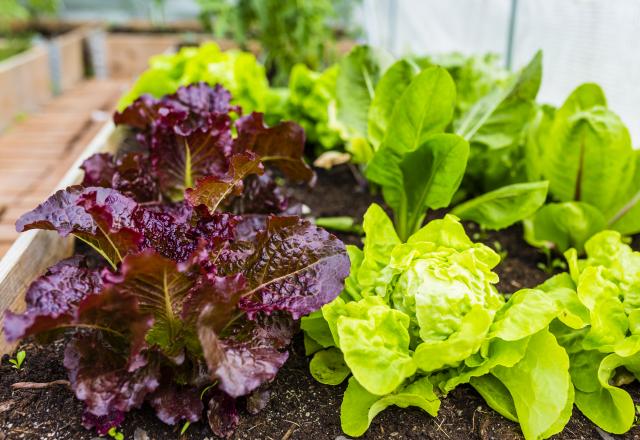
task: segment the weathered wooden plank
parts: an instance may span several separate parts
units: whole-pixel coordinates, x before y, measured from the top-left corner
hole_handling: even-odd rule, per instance
[[[24,310],[24,294],[29,284],[48,267],[64,257],[71,255],[73,248],[73,242],[70,237],[62,238],[56,232],[38,230],[22,233],[0,261],[0,317],[6,310],[19,311]],[[82,172],[78,168],[84,159],[99,151],[113,149],[116,141],[110,141],[114,128],[112,122],[107,122],[85,149],[56,187],[63,188],[78,182],[82,176]],[[16,345],[7,342],[0,329],[0,354],[11,352]]]

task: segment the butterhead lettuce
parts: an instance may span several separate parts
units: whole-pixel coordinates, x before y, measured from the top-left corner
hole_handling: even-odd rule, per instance
[[[443,396],[460,384],[471,383],[493,408],[510,419],[519,422],[527,439],[546,438],[560,431],[569,419],[574,399],[574,390],[569,373],[570,360],[564,349],[548,329],[550,322],[560,319],[575,327],[580,327],[584,310],[572,306],[579,302],[574,290],[560,283],[550,283],[538,289],[524,289],[512,295],[508,302],[495,288],[498,278],[493,269],[501,259],[488,246],[470,241],[457,217],[450,215],[431,221],[402,243],[385,211],[374,203],[365,214],[363,227],[366,235],[364,248],[348,247],[352,270],[339,297],[302,321],[307,352],[315,354],[310,366],[313,376],[323,383],[336,385],[351,374],[341,410],[342,428],[347,435],[361,436],[377,414],[390,405],[419,407],[435,417]]]

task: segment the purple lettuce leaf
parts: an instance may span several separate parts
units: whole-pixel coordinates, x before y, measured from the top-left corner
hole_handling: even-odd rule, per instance
[[[209,304],[203,308],[198,323],[198,333],[204,356],[211,374],[219,382],[218,387],[223,391],[233,397],[237,397],[247,395],[265,383],[273,379],[288,357],[288,353],[282,350],[290,340],[284,341],[281,325],[292,320],[288,317],[282,317],[280,326],[275,326],[273,322],[258,320],[253,321],[247,320],[236,321],[231,328],[226,328],[224,332],[216,332],[211,322],[216,313],[216,309]]]
[[[171,200],[177,201],[183,199],[185,189],[192,188],[198,180],[211,175],[219,176],[225,173],[228,167],[228,162],[232,152],[231,120],[227,114],[219,114],[211,119],[207,126],[194,130],[187,135],[182,135],[160,130],[151,135],[150,156],[151,162],[154,172],[158,179],[161,192]]]
[[[158,99],[145,95],[139,98],[122,112],[114,114],[114,120],[117,125],[127,125],[142,130],[151,131],[155,129],[172,129],[176,134],[187,136],[195,130],[207,126],[211,119],[220,114],[227,114],[231,112],[240,113],[240,108],[230,105],[231,94],[219,84],[213,87],[203,82],[179,87],[175,94],[170,94]]]
[[[230,438],[233,434],[239,423],[239,414],[237,409],[236,400],[232,397],[215,388],[210,394],[211,396],[209,400],[207,414],[209,425],[214,434],[222,438]]]
[[[240,304],[250,317],[261,311],[268,313],[278,310],[288,311],[296,319],[318,309],[323,305],[333,300],[342,291],[345,278],[349,275],[350,263],[343,243],[333,235],[305,220],[294,217],[269,217],[265,229],[257,233],[254,241],[249,248],[246,242],[234,242],[220,254],[218,261],[218,269],[221,275],[236,273],[243,273],[247,280],[248,287]]]
[[[230,209],[237,214],[278,214],[291,212],[291,207],[295,211],[299,205],[291,203],[291,199],[286,193],[285,189],[276,183],[276,180],[268,173],[261,175],[252,175],[247,177],[244,182],[244,190],[241,195],[234,198]]]
[[[72,233],[93,247],[107,259],[113,267],[122,259],[123,255],[138,249],[143,235],[136,230],[132,222],[133,214],[138,205],[133,200],[112,189],[95,187],[84,188],[80,186],[71,186],[64,190],[58,191],[48,199],[33,210],[20,217],[16,223],[16,231],[21,232],[32,229],[55,230],[63,236]]]
[[[263,168],[259,158],[254,154],[249,152],[247,153],[239,153],[230,158],[228,169],[224,174],[211,175],[198,180],[194,188],[190,188],[186,190],[185,197],[191,205],[196,206],[203,205],[207,207],[209,212],[213,213],[229,198],[233,195],[238,195],[242,193],[243,187],[243,179],[250,175],[263,173]]]
[[[199,391],[196,387],[178,386],[172,383],[167,383],[159,387],[149,398],[149,402],[154,409],[158,418],[165,423],[170,425],[174,425],[181,420],[187,420],[191,422],[196,422],[201,419],[204,406],[199,395]]]
[[[234,152],[252,151],[259,155],[263,163],[273,165],[280,169],[289,179],[295,181],[314,182],[315,175],[311,168],[304,162],[303,158],[305,139],[304,131],[301,126],[291,121],[286,121],[272,127],[265,127],[262,113],[252,113],[239,119],[236,123],[238,135],[234,142]]]
[[[157,126],[163,126],[170,127],[180,123],[187,119],[189,115],[189,109],[177,101],[169,99],[161,100],[148,95],[142,95],[123,111],[115,113],[113,118],[116,125],[126,125],[139,130],[150,131]]]
[[[83,412],[82,421],[82,425],[87,429],[95,429],[96,433],[101,436],[106,436],[109,430],[114,427],[118,427],[125,420],[125,413],[121,411],[115,411],[103,416],[96,416],[85,409]]]
[[[126,256],[122,262],[118,273],[105,273],[103,277],[106,288],[137,299],[141,312],[151,314],[155,320],[153,326],[146,335],[147,342],[151,345],[158,345],[167,356],[173,357],[178,355],[186,348],[193,350],[197,345],[197,340],[189,327],[180,317],[183,307],[184,300],[194,287],[197,279],[194,268],[187,264],[181,264],[163,256],[150,248],[139,253]]]
[[[149,159],[144,153],[128,153],[117,160],[115,171],[112,178],[111,187],[121,192],[125,195],[132,198],[139,203],[156,201],[160,198],[158,183],[152,171]]]
[[[125,413],[134,408],[139,408],[147,396],[158,388],[160,376],[158,362],[147,362],[135,369],[131,368],[127,358],[116,352],[103,339],[100,335],[95,334],[76,336],[67,346],[65,352],[64,365],[68,372],[71,387],[77,398],[85,403],[86,410],[91,414],[98,417],[110,416],[118,412]]]
[[[26,307],[26,312],[21,315],[6,311],[4,319],[4,333],[7,341],[15,341],[31,335],[39,334],[69,323],[73,320],[79,303],[88,296],[99,293],[102,288],[102,281],[98,270],[88,268],[84,259],[80,257],[74,257],[62,261],[49,268],[46,273],[31,283],[25,295]]]
[[[85,173],[82,183],[82,186],[88,187],[92,186],[103,187],[111,187],[113,176],[116,171],[116,165],[113,156],[109,153],[97,153],[85,160],[80,167]]]
[[[138,152],[132,152],[124,155],[118,159],[108,153],[97,153],[85,160],[80,167],[86,172],[81,186],[92,187],[112,188],[140,203],[158,201],[160,196],[157,182],[152,172],[149,158],[145,154]]]

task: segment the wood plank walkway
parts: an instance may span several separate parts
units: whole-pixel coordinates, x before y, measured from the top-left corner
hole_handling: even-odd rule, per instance
[[[38,205],[50,194],[97,132],[111,116],[118,99],[126,88],[127,82],[122,80],[87,80],[60,96],[53,99],[38,112],[28,116],[24,121],[17,123],[0,134],[0,258],[4,255],[17,236],[14,225],[19,216]]]

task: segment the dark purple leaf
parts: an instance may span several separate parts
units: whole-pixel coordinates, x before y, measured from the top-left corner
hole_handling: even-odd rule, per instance
[[[87,411],[95,416],[107,416],[116,412],[127,412],[134,408],[139,408],[147,396],[156,390],[159,384],[159,368],[155,362],[150,362],[139,368],[132,371],[125,357],[113,351],[98,335],[94,334],[77,337],[66,346],[64,364],[68,372],[72,388],[77,398],[85,403]]]
[[[79,303],[89,295],[97,294],[102,288],[102,282],[98,270],[88,268],[84,259],[80,257],[74,257],[60,262],[48,269],[46,273],[34,281],[29,287],[25,295],[26,311],[23,315],[10,312],[6,312],[4,322],[4,333],[7,341],[15,341],[31,335],[42,333],[68,323],[72,321]]]
[[[185,189],[193,187],[198,180],[211,175],[218,176],[223,175],[228,167],[228,159],[232,153],[231,120],[227,115],[218,115],[205,127],[194,130],[187,136],[183,136],[173,133],[158,132],[152,135],[152,142],[150,150],[151,162],[155,173],[158,177],[161,191],[171,200],[181,200]]]
[[[233,200],[233,211],[239,214],[280,214],[287,211],[290,204],[289,198],[286,194],[284,188],[278,185],[275,180],[267,173],[260,175],[252,175],[244,180],[244,192]]]
[[[112,178],[111,187],[118,190],[127,196],[132,198],[138,202],[146,202],[157,201],[159,198],[159,191],[158,184],[151,168],[150,159],[142,153],[129,153],[118,159],[115,171]]]
[[[333,300],[342,291],[345,278],[349,275],[350,264],[344,245],[339,239],[307,221],[294,217],[270,217],[267,222],[266,229],[256,234],[252,249],[248,249],[246,242],[235,242],[225,252],[221,253],[218,264],[219,274],[243,273],[247,279],[248,289],[243,296],[242,306],[251,316],[260,311],[269,313],[275,310],[283,310],[289,312],[296,319],[318,309],[323,305]]]
[[[193,297],[198,294],[197,289],[209,287],[203,283],[197,283],[200,277],[198,267],[189,263],[178,263],[150,249],[137,254],[128,255],[122,262],[120,270],[117,274],[105,274],[104,278],[105,286],[124,295],[136,298],[139,303],[141,312],[152,314],[156,321],[146,336],[147,343],[160,347],[165,354],[170,357],[179,356],[184,349],[194,352],[199,352],[195,329],[186,321],[181,318],[185,300],[189,296]]]
[[[116,166],[112,155],[108,153],[97,153],[85,160],[80,167],[85,173],[82,185],[86,187],[90,186],[107,187],[111,187],[113,176],[116,170]]]
[[[208,208],[209,212],[214,213],[222,203],[231,196],[241,194],[243,187],[243,179],[250,175],[263,173],[263,168],[259,158],[254,154],[249,152],[237,154],[230,158],[228,170],[223,174],[211,175],[200,179],[196,184],[195,188],[190,188],[186,190],[185,197],[193,206],[204,205]]]
[[[16,223],[17,232],[33,229],[57,230],[63,237],[72,233],[99,251],[113,266],[120,261],[125,254],[137,250],[142,239],[142,234],[134,229],[136,225],[132,224],[133,214],[137,206],[133,200],[112,189],[95,187],[83,188],[79,186],[71,186],[64,190],[60,190],[36,208],[20,217]]]
[[[200,420],[204,407],[199,395],[198,389],[193,387],[179,387],[170,383],[156,390],[149,400],[155,411],[158,418],[165,423],[170,425],[174,425],[181,420],[186,420],[193,422]]]
[[[313,182],[315,176],[312,170],[303,160],[305,138],[304,131],[298,124],[290,121],[283,122],[273,127],[267,128],[264,124],[262,113],[253,113],[239,119],[236,123],[238,135],[234,142],[234,152],[252,151],[259,155],[264,163],[272,164],[277,167],[289,178],[295,181]]]
[[[232,327],[230,334],[223,337],[216,331],[213,324],[217,311],[211,304],[207,304],[202,310],[198,323],[198,334],[205,358],[210,372],[219,382],[219,388],[232,397],[245,396],[265,383],[273,379],[288,357],[288,353],[279,351],[279,339],[271,337],[269,330],[261,328],[262,322],[243,320]]]
[[[210,427],[215,435],[224,438],[230,438],[233,434],[239,423],[239,416],[235,399],[221,391],[216,389],[212,393],[208,406],[207,415]]]
[[[105,436],[111,428],[119,426],[125,419],[125,414],[121,411],[115,411],[103,416],[96,416],[86,410],[83,411],[82,424],[86,429],[94,429],[98,435]]]

